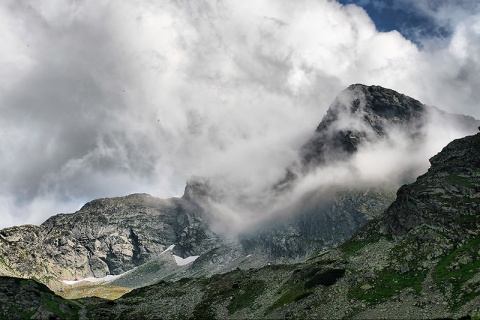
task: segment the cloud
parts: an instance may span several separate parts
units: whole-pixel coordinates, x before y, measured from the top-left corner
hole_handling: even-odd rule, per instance
[[[372,188],[384,188],[388,190],[395,190],[403,184],[412,182],[429,168],[429,158],[437,153],[453,139],[474,133],[479,123],[472,118],[454,116],[432,107],[427,106],[421,118],[414,118],[407,124],[401,116],[392,116],[388,125],[380,120],[370,125],[366,118],[373,122],[377,119],[370,111],[366,111],[366,100],[363,92],[356,89],[343,91],[333,102],[335,117],[327,121],[322,133],[316,139],[334,137],[340,132],[350,132],[360,140],[355,153],[347,156],[337,143],[323,145],[320,152],[315,146],[316,157],[320,159],[315,167],[301,165],[302,158],[288,168],[297,176],[289,182],[289,187],[280,191],[272,187],[272,183],[262,188],[260,183],[246,183],[241,186],[233,184],[239,181],[238,177],[228,182],[220,177],[209,181],[211,197],[202,204],[213,217],[215,231],[233,235],[254,229],[275,220],[290,216],[297,212],[303,212],[307,202],[315,202],[316,208],[320,203],[331,201],[339,192],[360,190],[364,192]],[[361,101],[353,110],[354,101]]]
[[[261,195],[264,190],[283,175],[285,167],[296,159],[298,150],[309,137],[336,95],[351,83],[376,84],[389,87],[450,111],[480,116],[476,103],[479,99],[476,48],[480,42],[476,27],[478,18],[473,12],[464,23],[454,24],[453,36],[439,44],[420,50],[397,32],[379,33],[364,10],[354,5],[343,6],[334,1],[206,1],[159,2],[144,0],[118,3],[111,1],[11,1],[0,4],[0,36],[2,43],[0,59],[0,156],[2,227],[14,224],[37,223],[60,211],[75,211],[82,202],[101,197],[119,196],[135,192],[146,192],[162,197],[181,196],[186,179],[193,175],[211,177],[241,195]],[[248,219],[242,214],[237,220]]]

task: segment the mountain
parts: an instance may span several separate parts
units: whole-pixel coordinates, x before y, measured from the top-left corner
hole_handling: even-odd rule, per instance
[[[480,162],[480,140],[477,135],[468,137],[452,142],[439,154],[430,159],[432,166],[427,173],[419,177],[415,183],[404,186],[397,192],[397,199],[388,210],[388,217],[384,223],[385,230],[394,235],[403,235],[413,228],[425,224],[441,229],[445,233],[460,241],[469,238],[469,234],[475,235],[480,232],[480,178],[479,174]]]
[[[174,198],[166,200],[161,200],[142,193],[119,198],[100,199],[89,202],[74,214],[61,214],[52,217],[39,226],[30,225],[3,229],[0,233],[2,263],[10,269],[14,275],[27,278],[34,276],[48,284],[55,279],[75,280],[90,277],[100,278],[112,274],[121,274],[157,257],[171,244],[176,244],[173,253],[182,256],[192,256],[207,251],[217,245],[220,241],[216,235],[209,231],[206,220],[200,214],[201,210],[193,203],[187,200]]]
[[[304,194],[284,217],[252,231],[232,238],[213,230],[208,207],[204,205],[205,200],[218,201],[214,180],[211,185],[205,178],[188,182],[183,197],[163,200],[144,194],[137,194],[116,198],[94,200],[86,204],[76,213],[55,215],[39,226],[27,225],[0,230],[0,275],[23,278],[34,278],[66,297],[73,297],[93,294],[110,298],[112,290],[122,293],[163,280],[170,281],[188,277],[203,277],[238,269],[259,268],[270,264],[298,263],[329,249],[345,241],[370,220],[384,212],[395,198],[394,187],[385,185],[330,190],[328,196],[317,190]],[[429,118],[435,117],[448,124],[460,125],[466,132],[473,132],[480,123],[471,117],[447,114],[394,91],[374,86],[352,85],[339,95],[330,108],[311,139],[302,147],[300,169],[290,169],[296,174],[283,182],[284,188],[278,188],[278,196],[286,195],[297,180],[316,168],[349,158],[364,145],[388,139],[393,127],[406,133],[413,143],[421,144]],[[95,289],[99,282],[104,290]],[[85,279],[95,282],[75,282]]]
[[[370,143],[382,140],[399,131],[405,133],[410,143],[421,143],[425,137],[428,124],[434,120],[437,125],[462,128],[467,132],[474,133],[480,122],[472,117],[447,113],[435,107],[423,104],[417,100],[392,90],[378,86],[367,86],[360,84],[354,84],[345,89],[333,102],[317,128],[314,135],[302,148],[302,165],[310,168],[326,162],[342,160],[351,156],[366,143]]]
[[[452,142],[431,160],[431,168],[414,182],[399,188],[396,199],[382,215],[369,222],[350,239],[339,247],[314,257],[303,263],[284,265],[270,265],[255,269],[243,270],[239,269],[207,278],[186,278],[173,282],[161,281],[153,285],[136,289],[113,301],[89,298],[76,301],[77,309],[71,306],[70,311],[80,310],[85,318],[134,319],[185,318],[214,319],[237,318],[276,318],[429,319],[474,319],[480,317],[480,251],[480,211],[477,206],[480,195],[480,133]],[[11,296],[22,290],[22,285],[35,286],[31,280],[9,280],[9,292]],[[1,308],[17,314],[21,313],[12,300],[6,299]],[[29,312],[46,308],[47,303],[35,299]],[[49,299],[56,299],[56,304],[65,302],[49,293]]]
[[[377,318],[474,318],[480,316],[480,259],[480,211],[478,207],[480,196],[480,133],[452,142],[431,160],[431,168],[414,182],[399,189],[396,199],[384,214],[370,222],[351,239],[338,248],[318,256],[304,263],[289,265],[268,266],[254,270],[239,270],[205,279],[186,279],[173,283],[161,282],[155,285],[136,290],[115,301],[115,307],[105,308],[103,304],[97,304],[90,316],[104,315],[113,318],[157,317],[161,315],[170,318],[346,318],[372,319]]]
[[[301,223],[296,225],[291,221],[283,221],[274,227],[233,239],[229,239],[212,231],[205,213],[192,199],[194,192],[188,185],[184,197],[163,200],[144,194],[137,194],[118,198],[100,199],[89,202],[74,214],[61,214],[52,217],[39,226],[28,225],[0,230],[0,272],[5,275],[23,278],[34,278],[46,284],[53,289],[62,291],[69,287],[62,280],[76,281],[92,278],[108,280],[109,275],[122,275],[122,278],[110,277],[112,285],[128,288],[134,288],[150,284],[163,279],[179,279],[186,276],[203,276],[232,270],[238,267],[245,268],[260,267],[272,263],[300,261],[330,247],[325,241],[335,231],[329,230],[322,234],[325,227],[320,220],[313,224],[308,224],[308,213],[302,213],[295,219]],[[345,237],[360,224],[366,223],[366,219],[350,222],[340,220],[346,215],[341,212],[345,208],[352,210],[362,210],[367,214],[372,210],[380,211],[377,207],[386,208],[390,202],[381,197],[349,193],[329,204],[323,204],[322,210],[332,217],[331,223],[338,223],[337,230],[341,230],[343,224],[348,226],[347,232],[343,232]],[[181,258],[196,257],[193,263],[181,265]],[[74,285],[86,285],[78,282]]]

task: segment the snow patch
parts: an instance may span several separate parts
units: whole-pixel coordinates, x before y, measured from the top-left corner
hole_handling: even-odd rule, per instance
[[[90,277],[79,280],[63,280],[62,282],[69,285],[73,285],[82,282],[90,282],[94,283],[107,282],[113,281],[134,270],[135,268],[118,275],[107,275],[104,277],[100,278]]]
[[[198,256],[190,256],[186,258],[182,258],[178,256],[174,255],[173,256],[177,265],[179,266],[183,266],[193,262],[198,258],[200,257]]]
[[[173,244],[171,245],[161,253],[159,254],[161,255],[169,251],[172,251],[175,246],[175,244]]]
[[[199,256],[192,256],[185,258],[180,257],[172,254],[174,258],[177,265],[178,266],[183,266],[191,263],[195,261]],[[161,253],[159,254],[161,255],[169,251],[171,251],[174,249],[175,245],[176,244],[172,244],[165,250]]]
[[[111,281],[115,280],[122,276],[123,274],[119,275],[108,275],[104,277],[100,278],[90,277],[84,279],[71,281],[69,280],[63,280],[63,283],[71,285],[86,281],[86,282],[90,282],[94,283]]]

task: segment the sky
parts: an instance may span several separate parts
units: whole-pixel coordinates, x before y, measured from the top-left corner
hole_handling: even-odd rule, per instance
[[[193,176],[208,177],[232,187],[232,191],[252,195],[282,177],[287,166],[296,160],[300,148],[311,136],[334,98],[351,83],[360,83],[388,87],[450,112],[480,117],[480,89],[480,4],[474,0],[341,0],[264,0],[246,1],[226,0],[164,1],[142,0],[3,0],[0,7],[0,227],[30,223],[39,224],[52,215],[62,212],[73,212],[92,199],[143,192],[164,198],[182,195],[186,181]],[[218,210],[234,223],[244,218],[235,210],[223,207]],[[436,145],[423,155],[423,164],[442,147]]]

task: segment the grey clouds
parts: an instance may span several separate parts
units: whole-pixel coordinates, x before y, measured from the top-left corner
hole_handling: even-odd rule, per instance
[[[454,18],[446,20],[444,10],[419,5],[418,10],[430,10],[432,17],[451,26],[453,33],[448,39],[424,39],[424,48],[420,49],[397,32],[379,33],[366,13],[357,6],[342,6],[334,1],[147,1],[48,1],[7,0],[0,4],[0,37],[2,48],[0,55],[0,227],[26,223],[40,223],[52,214],[75,211],[84,202],[100,197],[119,196],[135,192],[146,192],[159,197],[180,196],[188,178],[193,175],[211,177],[248,194],[255,194],[283,175],[285,167],[296,159],[298,149],[311,135],[334,97],[351,83],[376,84],[391,88],[448,111],[480,117],[479,100],[480,68],[480,15],[477,7],[466,9],[455,1],[444,1],[455,14]],[[439,151],[436,146],[422,161]]]

